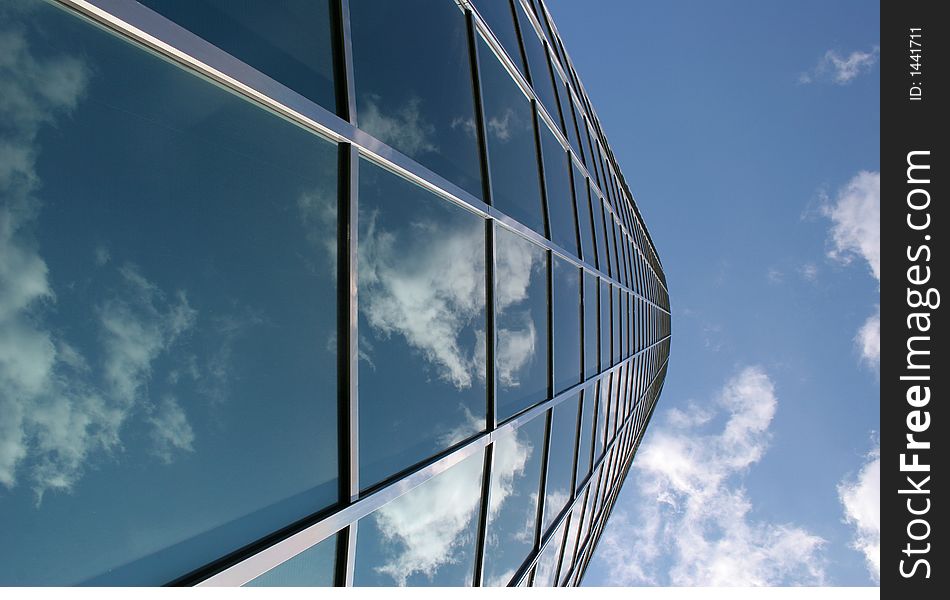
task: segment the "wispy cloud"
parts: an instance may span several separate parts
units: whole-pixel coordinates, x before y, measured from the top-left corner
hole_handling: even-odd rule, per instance
[[[833,259],[848,265],[857,257],[867,262],[873,277],[879,282],[881,277],[880,268],[880,176],[878,172],[860,171],[839,191],[834,199],[823,207],[822,214],[832,221],[830,235],[833,246],[827,254]],[[869,317],[856,335],[855,342],[863,361],[875,367],[879,362],[880,352],[880,307]]]
[[[388,110],[380,106],[378,97],[370,95],[365,98],[359,110],[360,127],[384,142],[391,145],[409,156],[416,156],[424,152],[437,152],[438,148],[434,141],[435,127],[425,119],[421,99],[415,97],[410,99],[402,105]]]
[[[418,573],[432,579],[441,566],[458,562],[461,556],[471,551],[463,546],[474,544],[474,538],[467,534],[480,504],[480,482],[483,462],[480,454],[476,454],[381,508],[375,515],[375,521],[387,543],[385,563],[376,568],[378,572],[390,576],[397,585],[404,586],[411,575]],[[493,465],[492,496],[489,509],[491,515],[495,514],[512,494],[514,478],[522,473],[533,449],[517,432],[499,438],[496,444],[496,460]],[[472,427],[480,428],[485,424],[468,414]]]
[[[880,307],[878,306],[876,312],[868,318],[859,330],[855,340],[855,342],[860,353],[862,359],[869,367],[878,367],[880,363]]]
[[[840,85],[845,85],[851,82],[861,74],[870,71],[879,58],[879,47],[875,46],[869,51],[853,51],[846,56],[835,50],[829,50],[821,57],[815,67],[808,71],[800,74],[798,83],[805,84],[816,82],[828,82]]]
[[[746,367],[726,383],[710,408],[697,410],[695,416],[672,410],[665,423],[653,425],[634,463],[634,479],[640,496],[634,509],[616,512],[602,542],[602,559],[607,564],[608,582],[614,585],[681,585],[685,586],[822,584],[825,578],[822,553],[823,539],[796,525],[754,519],[752,502],[741,482],[745,473],[763,458],[770,438],[769,428],[778,404],[772,381],[761,367]],[[720,430],[710,433],[709,425],[724,411],[726,418]]]
[[[843,263],[848,264],[855,258],[863,258],[868,264],[875,279],[880,280],[880,172],[861,171],[850,180],[837,194],[834,200],[823,208],[822,213],[832,221],[831,235],[833,246],[829,253],[830,257]]]
[[[818,278],[819,270],[818,266],[813,263],[807,263],[799,267],[798,271],[801,277],[807,281],[811,282],[815,282]]]
[[[880,449],[876,448],[869,453],[867,461],[855,478],[847,478],[838,485],[838,496],[844,508],[845,520],[855,529],[852,547],[865,555],[869,572],[875,581],[880,581]]]

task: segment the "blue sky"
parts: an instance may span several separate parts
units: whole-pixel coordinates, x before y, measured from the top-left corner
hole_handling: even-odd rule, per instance
[[[669,373],[660,403],[585,580],[586,585],[828,584],[833,585],[876,585],[879,571],[879,316],[879,8],[868,2],[653,2],[548,0],[548,4],[656,243],[668,277],[673,313],[673,342]]]

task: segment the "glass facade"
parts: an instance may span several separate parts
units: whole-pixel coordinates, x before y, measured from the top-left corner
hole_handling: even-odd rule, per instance
[[[0,585],[538,586],[579,584],[662,389],[670,347],[669,297],[659,257],[543,2],[508,0],[319,1],[11,0],[0,4],[0,532]]]

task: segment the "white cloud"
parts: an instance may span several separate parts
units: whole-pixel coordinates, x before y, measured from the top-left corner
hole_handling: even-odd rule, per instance
[[[171,463],[175,455],[176,450],[181,451],[192,452],[195,435],[184,411],[176,399],[171,396],[165,396],[149,420],[153,428],[151,433],[157,456],[166,464]]]
[[[359,272],[361,294],[359,306],[371,327],[384,336],[399,334],[434,367],[438,377],[460,389],[468,388],[481,373],[476,364],[479,340],[484,344],[484,335],[476,336],[476,347],[464,349],[460,336],[467,327],[483,328],[480,318],[484,313],[484,256],[471,256],[471,247],[481,247],[484,234],[482,223],[476,222],[466,229],[448,229],[432,221],[415,223],[411,239],[397,239],[396,234],[378,229],[377,214],[363,216],[367,223],[361,238]]]
[[[425,120],[424,113],[421,109],[421,100],[416,97],[409,99],[406,103],[390,112],[384,114],[376,97],[368,96],[359,110],[359,121],[360,127],[382,141],[410,156],[416,156],[422,152],[437,152],[438,148],[433,139],[435,128],[432,124]]]
[[[804,279],[808,281],[813,282],[817,281],[819,270],[817,266],[813,263],[806,263],[799,268],[799,273]]]
[[[838,489],[839,498],[844,508],[846,522],[852,525],[855,531],[852,547],[865,555],[869,572],[876,582],[880,580],[880,449],[876,448],[868,455],[868,459],[855,479],[846,479],[839,484]]]
[[[783,282],[784,278],[782,271],[775,267],[770,267],[767,271],[766,276],[769,283],[774,284],[779,284]]]
[[[870,71],[879,58],[879,47],[875,46],[869,52],[853,51],[845,56],[834,50],[828,50],[812,70],[799,76],[799,83],[806,84],[818,81],[827,81],[839,85],[844,85],[850,83],[861,74]]]
[[[868,318],[859,330],[855,340],[863,361],[871,367],[877,367],[880,363],[880,307],[877,307],[876,312]]]
[[[418,572],[431,579],[440,567],[457,561],[463,544],[473,543],[467,532],[471,520],[480,506],[482,461],[480,452],[381,508],[376,514],[376,523],[389,545],[385,564],[377,568],[378,572],[391,576],[397,585],[404,586],[411,575]],[[521,475],[534,449],[517,430],[500,437],[495,443],[489,512],[493,517],[514,492],[514,478]],[[466,438],[471,430],[481,430],[484,426],[484,421],[467,412],[465,424],[451,434],[445,441],[450,444]]]
[[[57,302],[47,265],[31,232],[43,206],[36,194],[42,183],[36,171],[39,130],[54,127],[78,105],[88,85],[91,71],[81,60],[66,56],[35,57],[21,32],[0,30],[0,119],[6,126],[0,133],[0,415],[0,483],[10,490],[26,478],[40,502],[47,490],[69,491],[80,478],[92,454],[121,447],[119,432],[143,393],[151,371],[151,361],[194,324],[195,314],[181,292],[169,303],[161,291],[130,266],[123,267],[113,296],[90,315],[90,322],[99,327],[104,352],[101,364],[91,365],[82,352],[45,324],[45,315]],[[94,366],[100,371],[105,385],[96,384]]]
[[[634,510],[617,510],[602,542],[601,560],[605,561],[611,585],[680,585],[684,586],[821,584],[824,580],[823,539],[795,525],[753,519],[751,502],[741,482],[742,476],[762,458],[770,439],[769,429],[778,402],[772,381],[760,367],[746,367],[730,380],[716,398],[716,407],[727,416],[720,432],[707,433],[713,414],[704,411],[694,420],[680,414],[671,415],[671,426],[658,426],[649,433],[634,463],[634,476],[640,497]]]
[[[850,180],[838,193],[832,205],[823,208],[823,214],[832,220],[833,224],[831,234],[834,246],[828,255],[847,264],[855,257],[860,257],[867,261],[874,277],[880,282],[880,176],[878,172],[861,171]]]

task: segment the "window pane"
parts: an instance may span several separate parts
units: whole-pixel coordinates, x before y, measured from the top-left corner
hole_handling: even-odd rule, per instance
[[[563,97],[564,111],[564,125],[565,135],[574,151],[575,155],[580,156],[581,152],[574,116],[572,109],[571,95],[567,84],[563,82],[561,99]]]
[[[532,587],[549,587],[555,585],[555,578],[560,556],[561,544],[564,533],[564,523],[562,523],[553,534],[550,541],[539,558],[537,564]]]
[[[0,410],[4,447],[15,452],[0,464],[0,585],[156,585],[166,583],[335,502],[338,497],[336,332],[337,147],[51,4],[37,2],[27,11],[5,11],[0,45],[17,50],[4,56],[1,78],[4,91],[0,119],[0,146],[31,159],[0,171],[0,288],[4,297],[0,325]]]
[[[479,0],[476,5],[476,9],[486,22],[513,62],[524,76],[527,74],[515,26],[514,18],[509,0]]]
[[[379,2],[371,0],[350,0],[350,7],[355,86],[359,127],[405,154],[478,198],[482,197],[480,169],[475,126],[474,102],[466,26],[463,14],[453,2],[434,2],[427,0],[404,0],[400,2]]]
[[[560,123],[559,110],[556,92],[548,63],[547,53],[533,25],[521,6],[519,1],[515,3],[519,6],[517,12],[519,20],[522,38],[530,72],[530,79],[535,92],[539,100],[545,107],[556,123]]]
[[[577,538],[580,520],[580,516],[582,507],[578,504],[573,510],[570,516],[565,536],[564,549],[562,553],[562,558],[559,577],[563,586],[573,564],[573,559],[576,548]]]
[[[139,0],[145,5],[291,89],[332,111],[337,111],[334,83],[333,52],[331,37],[330,1],[294,0],[270,0],[266,2],[235,2],[231,0]]]
[[[617,364],[620,360],[620,337],[622,330],[620,323],[620,315],[622,308],[620,301],[620,288],[616,286],[612,286],[612,312],[613,316],[612,337],[613,357],[612,364]]]
[[[480,66],[481,71],[493,205],[541,235],[545,235],[540,174],[535,140],[534,119],[530,103],[486,43],[479,37]]]
[[[480,501],[481,483],[484,460],[482,451],[476,453],[360,520],[358,526],[354,583],[358,586],[467,586],[472,584],[475,542]]]
[[[575,202],[577,208],[578,222],[583,258],[588,264],[596,266],[596,252],[594,244],[593,229],[588,194],[588,186],[586,178],[582,175],[576,164],[572,163],[573,183]]]
[[[610,286],[606,281],[601,279],[599,299],[600,307],[600,365],[601,371],[608,369],[611,364],[611,334],[610,309],[610,296],[611,298]]]
[[[496,407],[498,420],[504,420],[548,397],[548,351],[547,276],[547,251],[502,227],[496,227],[495,285],[497,390]]]
[[[584,359],[585,367],[584,371],[585,379],[592,377],[598,373],[598,323],[599,317],[598,312],[597,277],[585,271],[583,275],[584,287]]]
[[[485,553],[484,586],[505,586],[524,561],[534,546],[545,424],[544,417],[538,417],[514,431],[504,434],[494,443],[490,508],[488,518],[488,533]]]
[[[594,226],[596,235],[597,255],[597,265],[599,270],[606,275],[610,275],[610,266],[608,260],[608,249],[606,243],[606,234],[604,226],[603,213],[603,203],[595,191],[591,190],[591,206],[593,213]]]
[[[359,316],[360,484],[365,488],[484,429],[486,402],[485,369],[485,332],[484,220],[365,159],[360,161],[359,193]]]
[[[566,152],[555,136],[542,120],[538,122],[541,135],[546,195],[549,215],[551,222],[551,240],[575,256],[579,254],[577,242],[576,221],[571,187],[569,159]]]
[[[596,400],[596,386],[589,386],[584,389],[582,397],[582,404],[580,430],[580,435],[578,441],[578,457],[576,479],[576,488],[583,484],[584,478],[590,473],[594,431],[594,419]]]
[[[337,542],[337,536],[335,535],[310,548],[245,584],[246,587],[326,587],[333,586],[334,582]]]
[[[543,531],[549,526],[571,498],[572,492],[578,407],[578,394],[574,394],[554,408],[551,431],[544,509]]]
[[[581,324],[580,295],[580,282],[581,270],[565,260],[555,257],[553,273],[554,277],[553,301],[554,373],[555,393],[559,392],[581,382],[581,349],[580,328]]]

